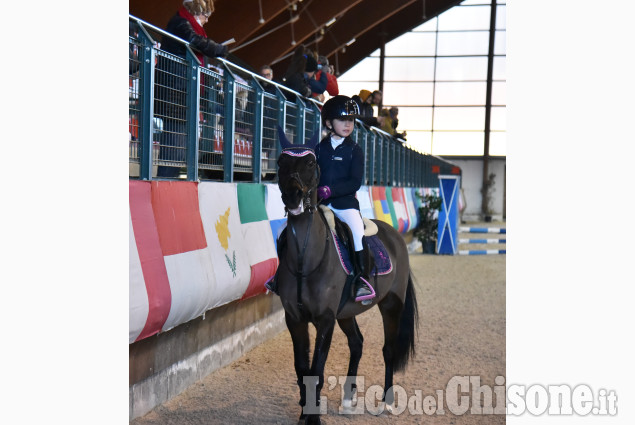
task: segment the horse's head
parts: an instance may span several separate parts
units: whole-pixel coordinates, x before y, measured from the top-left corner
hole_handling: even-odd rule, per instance
[[[278,159],[278,183],[286,210],[292,215],[299,215],[305,211],[314,208],[317,201],[316,189],[319,181],[320,174],[315,155],[314,148],[316,139],[315,135],[307,145],[293,145],[289,143],[280,127],[278,128],[280,141],[283,149],[281,154]]]

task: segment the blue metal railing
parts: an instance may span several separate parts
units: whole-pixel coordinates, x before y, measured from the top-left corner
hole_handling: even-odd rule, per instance
[[[321,103],[304,97],[281,85],[268,80],[224,59],[214,59],[208,67],[203,67],[187,42],[130,15],[129,59],[130,94],[129,103],[130,148],[129,153],[130,177],[144,179],[184,178],[188,180],[247,181],[259,182],[276,180],[276,164],[279,153],[277,126],[282,127],[288,139],[297,144],[304,144],[317,132],[321,132],[320,111]],[[399,140],[376,128],[369,128],[357,120],[353,137],[365,153],[364,185],[438,187],[438,174],[457,173],[457,167],[437,157],[417,153]],[[160,49],[160,41],[165,37],[172,37],[186,45],[185,59]]]

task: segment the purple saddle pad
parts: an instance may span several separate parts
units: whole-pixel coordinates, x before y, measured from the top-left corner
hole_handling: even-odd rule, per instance
[[[382,275],[390,273],[392,270],[392,264],[388,254],[381,240],[375,235],[373,236],[364,236],[364,238],[375,259],[375,267],[372,271],[371,275]],[[333,231],[334,239],[338,252],[343,269],[349,274],[353,273],[354,267],[348,251]]]
[[[372,274],[375,275],[382,275],[390,273],[392,270],[392,264],[387,251],[384,245],[381,241],[378,236],[374,235],[369,237],[365,236],[363,237],[365,238],[369,248],[374,256],[375,262],[375,267]]]

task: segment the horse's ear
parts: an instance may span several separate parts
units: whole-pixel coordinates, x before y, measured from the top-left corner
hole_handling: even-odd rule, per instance
[[[306,146],[312,149],[315,149],[319,141],[320,130],[319,132],[319,130],[315,132],[311,138],[306,144]]]
[[[287,138],[285,134],[283,129],[278,125],[277,127],[278,129],[278,136],[282,149],[286,149],[291,147],[292,145],[290,141]]]

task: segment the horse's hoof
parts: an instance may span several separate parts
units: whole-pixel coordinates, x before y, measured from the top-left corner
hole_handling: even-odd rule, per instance
[[[385,411],[388,413],[392,413],[395,409],[394,405],[392,404],[387,404],[389,403],[385,404]]]
[[[341,414],[350,415],[357,413],[357,408],[355,407],[349,406],[345,406],[343,405],[341,409]]]
[[[352,414],[357,413],[357,407],[358,409],[357,401],[358,403],[357,394],[357,390],[355,389],[352,394],[352,395],[351,399],[343,398],[342,401],[342,413],[345,414]]]

